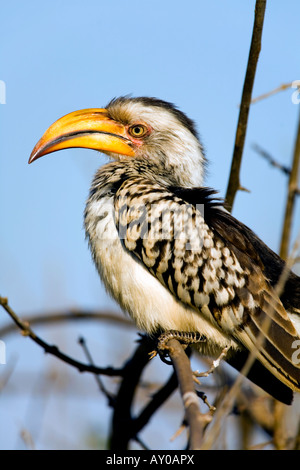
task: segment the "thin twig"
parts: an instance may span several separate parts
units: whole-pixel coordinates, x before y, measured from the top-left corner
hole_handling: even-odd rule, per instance
[[[270,155],[270,153],[265,150],[257,144],[253,144],[252,147],[258,154],[267,160],[270,164],[272,166],[278,169],[284,173],[286,175],[290,175],[291,171],[291,169],[280,163]]]
[[[280,252],[280,256],[285,260],[288,256],[290,239],[293,216],[296,196],[298,188],[298,182],[300,163],[300,110],[299,112],[297,130],[294,149],[292,166],[289,179],[288,188],[288,193],[286,203],[285,213],[282,234],[281,239]]]
[[[254,104],[273,95],[292,87],[295,81],[291,81],[293,82],[286,83],[281,85],[270,91],[256,97],[251,100],[251,104]]]
[[[284,450],[286,447],[288,437],[287,430],[287,423],[285,423],[286,406],[282,403],[274,399],[274,422],[273,437],[273,441],[274,445],[277,450]]]
[[[38,314],[28,316],[22,321],[28,323],[31,325],[41,325],[55,323],[75,321],[88,321],[92,320],[116,323],[122,326],[133,328],[134,324],[124,316],[122,316],[111,311],[101,311],[95,310],[95,311],[80,309],[71,309],[66,311],[57,311]],[[0,329],[0,338],[1,338],[16,331],[16,327],[11,321],[8,325],[4,326]]]
[[[214,413],[216,411],[216,407],[215,406],[210,404],[208,400],[207,396],[204,392],[200,391],[196,391],[197,396],[200,397],[204,404],[208,407],[210,412]]]
[[[31,450],[35,450],[36,449],[34,441],[32,436],[29,430],[24,428],[20,430],[20,436],[25,445],[27,449]]]
[[[142,430],[146,425],[155,413],[163,404],[176,389],[178,385],[178,381],[175,373],[173,372],[167,382],[153,395],[151,400],[144,408],[140,413],[139,416],[134,419],[134,426],[136,434]]]
[[[250,446],[248,450],[261,450],[265,448],[266,446],[274,444],[272,440],[269,440],[252,446],[251,447]]]
[[[293,160],[289,178],[288,189],[284,219],[280,247],[280,255],[283,259],[287,259],[288,255],[293,217],[295,203],[298,187],[298,179],[300,164],[300,113],[299,111],[298,123],[293,155]],[[285,419],[286,409],[282,403],[274,401],[274,413],[275,419],[274,430],[274,434],[273,438],[276,449],[285,449],[287,445],[287,432]]]
[[[234,149],[230,173],[226,196],[226,201],[228,210],[232,210],[233,205],[236,193],[241,185],[240,182],[240,170],[246,134],[248,118],[252,92],[257,64],[261,48],[261,40],[263,28],[266,0],[256,0],[254,24],[253,28],[252,37],[248,61],[243,90],[238,122],[236,133]]]
[[[100,390],[106,397],[108,401],[108,405],[113,408],[115,401],[115,397],[107,390],[98,374],[94,374],[96,382]],[[81,345],[88,360],[91,365],[95,366],[95,364],[86,343],[85,339],[81,336],[78,341],[80,345]]]
[[[29,337],[37,344],[44,349],[45,352],[55,356],[60,359],[64,362],[76,368],[81,372],[90,372],[96,374],[102,374],[110,376],[122,376],[124,370],[120,369],[115,369],[111,367],[105,368],[96,367],[92,365],[84,364],[61,352],[56,345],[50,345],[43,340],[37,335],[34,332],[30,327],[29,323],[22,321],[8,304],[8,299],[0,296],[0,304],[6,311],[20,329],[23,335]]]
[[[240,390],[236,400],[237,408],[238,412],[242,414],[247,414],[250,420],[257,425],[269,435],[272,437],[273,436],[274,426],[273,397],[263,396],[257,395],[255,389],[250,387],[245,390]]]
[[[114,409],[111,426],[111,433],[109,439],[109,450],[127,450],[130,440],[134,439],[137,440],[138,438],[137,434],[138,430],[132,415],[132,406],[136,390],[142,373],[146,365],[150,363],[149,358],[149,354],[153,349],[153,340],[142,334],[135,352],[131,358],[126,362],[123,368],[123,379],[121,383],[117,394],[115,398]]]

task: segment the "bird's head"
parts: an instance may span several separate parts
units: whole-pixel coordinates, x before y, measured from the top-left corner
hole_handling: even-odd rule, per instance
[[[205,162],[202,146],[192,120],[170,103],[153,98],[137,98],[121,97],[111,101],[105,109],[92,108],[73,112],[64,116],[51,125],[33,149],[29,160],[29,164],[44,155],[63,149],[74,147],[88,148],[98,150],[108,155],[115,160],[126,161],[130,159],[143,159],[157,167],[165,173],[169,173],[171,181],[185,187],[202,185]]]

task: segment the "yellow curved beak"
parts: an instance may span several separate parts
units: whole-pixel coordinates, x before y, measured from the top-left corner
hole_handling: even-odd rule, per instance
[[[44,155],[63,149],[78,147],[81,148],[87,148],[107,152],[112,152],[128,156],[134,156],[134,152],[131,141],[126,137],[125,126],[109,118],[108,113],[106,109],[91,108],[73,112],[66,115],[59,119],[50,126],[35,146],[30,156],[28,163],[31,163]]]

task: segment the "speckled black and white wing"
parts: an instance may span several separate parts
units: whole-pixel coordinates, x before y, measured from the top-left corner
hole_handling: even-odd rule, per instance
[[[125,180],[115,194],[115,222],[124,247],[142,262],[149,272],[154,276],[178,299],[184,304],[195,309],[210,322],[220,330],[254,353],[259,361],[273,374],[289,387],[295,390],[300,390],[300,364],[294,360],[295,342],[300,338],[278,296],[263,273],[263,264],[246,235],[233,230],[228,235],[220,217],[218,228],[210,223],[209,204],[192,204],[172,191],[141,176]],[[264,340],[259,348],[257,346],[257,339],[261,334]]]

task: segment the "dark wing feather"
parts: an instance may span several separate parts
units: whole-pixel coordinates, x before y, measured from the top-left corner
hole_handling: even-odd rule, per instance
[[[293,398],[293,391],[283,383],[279,380],[262,365],[257,359],[247,373],[247,378],[260,387],[276,399],[288,405],[292,404]],[[233,356],[225,360],[237,370],[242,371],[245,364],[248,358],[249,354],[248,350],[241,350]]]
[[[238,335],[239,339],[251,350],[255,344],[257,337],[261,333],[265,336],[263,352],[259,351],[256,355],[262,363],[269,362],[278,370],[276,375],[282,376],[282,380],[286,383],[286,379],[293,382],[293,389],[299,389],[300,383],[300,373],[298,367],[292,362],[293,342],[299,338],[287,314],[285,309],[289,309],[293,313],[300,313],[300,278],[290,271],[280,300],[274,290],[286,263],[256,236],[253,231],[237,220],[229,213],[221,208],[222,204],[220,200],[216,200],[211,197],[215,192],[207,188],[191,189],[180,189],[176,188],[175,193],[194,205],[199,201],[204,204],[207,209],[204,215],[207,223],[226,243],[235,253],[240,262],[244,267],[255,268],[251,275],[248,288],[252,293],[256,292],[256,299],[258,306],[255,311],[248,319],[243,328]],[[266,277],[262,285],[261,280],[261,273]]]
[[[205,212],[207,223],[222,236],[225,227],[225,237],[237,248],[242,251],[247,249],[249,256],[261,266],[266,277],[272,286],[276,286],[285,267],[285,261],[281,259],[279,255],[272,250],[248,227],[233,217],[230,213],[223,209],[223,199],[213,197],[218,192],[210,188],[171,188],[177,196],[196,206],[198,204],[204,204],[208,210]],[[286,309],[296,314],[300,314],[300,278],[290,270],[280,297],[283,304]]]
[[[204,313],[203,307],[208,307],[208,319],[254,354],[257,359],[279,380],[294,390],[300,390],[300,365],[292,362],[293,344],[299,337],[284,307],[266,275],[266,267],[251,239],[251,233],[219,207],[220,203],[211,199],[212,190],[171,190],[140,177],[123,182],[116,194],[116,223],[122,236],[125,247],[142,261],[147,269],[180,300]],[[264,340],[258,349],[257,339],[261,334]],[[197,206],[203,205],[204,213]]]

